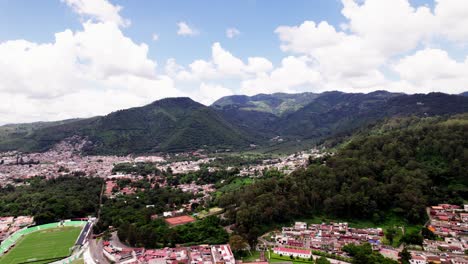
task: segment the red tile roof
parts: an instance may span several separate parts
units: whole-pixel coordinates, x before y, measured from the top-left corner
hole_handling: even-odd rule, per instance
[[[310,250],[306,250],[290,248],[277,247],[277,248],[272,249],[275,251],[280,251],[288,253],[305,254],[311,254],[311,252]]]

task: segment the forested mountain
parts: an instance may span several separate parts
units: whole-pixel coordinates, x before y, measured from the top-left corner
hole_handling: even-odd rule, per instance
[[[425,206],[442,202],[461,204],[468,198],[468,179],[466,175],[468,168],[468,114],[449,117],[420,118],[416,117],[394,118],[378,124],[368,131],[362,131],[341,146],[335,155],[321,159],[312,161],[306,169],[299,170],[286,177],[265,179],[231,193],[226,194],[220,198],[219,205],[228,209],[226,215],[232,223],[236,224],[236,231],[242,234],[252,241],[262,233],[264,227],[276,223],[286,222],[298,217],[307,217],[324,214],[336,217],[358,219],[370,219],[377,223],[384,220],[388,215],[397,215],[413,223],[423,223],[426,217]]]
[[[265,94],[260,94],[253,96],[238,95],[228,96],[219,99],[212,104],[212,107],[219,110],[236,108],[235,109],[250,111],[256,111],[273,114],[274,115],[279,116],[296,111],[308,104],[318,97],[318,94],[305,92],[306,93],[290,94],[283,93]]]
[[[161,100],[145,106],[114,112],[106,116],[80,120],[76,122],[47,127],[25,136],[21,135],[14,135],[10,139],[0,143],[0,149],[7,149],[18,148],[24,151],[44,151],[65,138],[75,135],[86,137],[92,144],[87,145],[83,150],[89,154],[121,154],[166,151],[182,151],[200,148],[210,148],[214,145],[218,148],[226,148],[247,147],[251,141],[248,135],[219,116],[217,112],[188,98],[173,98]]]
[[[318,143],[330,137],[349,135],[358,129],[375,123],[387,117],[404,116],[426,116],[447,115],[468,112],[468,97],[438,93],[408,95],[379,91],[367,94],[357,93],[327,92],[320,94],[307,93],[297,94],[280,94],[248,96],[232,96],[221,98],[209,107],[203,105],[186,98],[170,98],[157,101],[146,106],[117,111],[106,116],[50,123],[12,125],[0,127],[0,150],[45,151],[61,140],[77,135],[86,138],[90,143],[82,150],[87,154],[121,154],[159,152],[163,151],[180,152],[202,148],[212,151],[222,149],[242,150],[249,149],[251,144],[258,145],[260,149],[270,147],[281,148],[281,144],[306,140],[313,143]],[[279,144],[269,139],[280,135],[285,143]]]
[[[257,136],[270,137],[278,135],[290,140],[299,140],[310,139],[319,141],[325,138],[343,134],[350,134],[356,129],[373,123],[386,117],[415,115],[420,116],[433,116],[468,112],[468,98],[461,96],[438,93],[408,95],[383,91],[378,91],[366,94],[358,93],[327,92],[309,97],[311,102],[301,107],[296,111],[280,116],[253,108],[240,107],[242,100],[234,100],[232,96],[219,100],[212,105],[213,108],[218,109],[223,117],[230,122],[236,124],[251,133],[259,133]],[[222,109],[218,105],[220,101],[224,103]],[[232,104],[226,103],[233,100]]]
[[[275,124],[275,130],[279,131],[279,134],[287,136],[294,136],[300,138],[321,138],[336,135],[342,133],[348,133],[364,125],[369,124],[386,117],[415,115],[420,116],[430,116],[451,114],[468,112],[468,98],[454,95],[450,95],[439,93],[421,94],[409,95],[389,93],[384,91],[379,91],[367,94],[352,94],[337,92],[324,93],[313,102],[301,109],[283,118]]]

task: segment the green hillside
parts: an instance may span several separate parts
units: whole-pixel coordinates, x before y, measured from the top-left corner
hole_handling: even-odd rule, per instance
[[[268,113],[278,116],[284,115],[298,110],[313,101],[318,95],[314,93],[300,93],[296,94],[278,93],[272,94],[260,94],[253,96],[238,95],[223,97],[213,103],[212,107],[219,110],[232,108],[233,107],[240,110],[249,111],[256,111]]]
[[[117,111],[106,116],[80,120],[75,122],[46,127],[26,135],[13,136],[0,143],[0,150],[4,150],[17,148],[24,151],[43,151],[48,149],[56,143],[66,138],[78,135],[86,138],[93,143],[84,147],[84,152],[88,154],[121,154],[166,151],[182,151],[203,148],[215,149],[220,148],[234,148],[247,147],[251,141],[248,135],[223,119],[212,109],[195,102],[188,98],[172,98],[160,100],[146,106]]]
[[[342,219],[366,219],[378,223],[385,221],[388,215],[395,215],[411,223],[424,223],[426,217],[425,206],[443,202],[461,204],[468,198],[468,179],[466,175],[468,168],[468,138],[465,133],[468,129],[468,114],[448,118],[440,117],[424,118],[412,117],[392,119],[354,136],[332,156],[311,162],[309,168],[299,170],[286,177],[266,179],[227,194],[220,198],[219,205],[228,209],[227,215],[232,223],[236,223],[237,231],[250,239],[254,239],[272,224],[288,222],[296,218],[324,215]]]
[[[57,122],[14,125],[0,127],[0,150],[45,151],[64,139],[77,136],[87,139],[89,143],[83,149],[84,154],[114,154],[123,155],[131,153],[178,152],[203,148],[209,151],[224,150],[243,151],[251,148],[251,144],[257,145],[256,151],[284,153],[300,150],[322,142],[330,138],[345,137],[362,128],[376,123],[386,118],[415,115],[422,117],[457,114],[468,112],[468,97],[438,93],[408,95],[379,91],[367,94],[357,93],[327,92],[320,94],[305,93],[299,94],[280,94],[248,96],[231,96],[222,98],[209,107],[203,105],[186,98],[171,98],[160,100],[146,106],[117,111],[102,117]],[[281,142],[272,138],[281,138]]]

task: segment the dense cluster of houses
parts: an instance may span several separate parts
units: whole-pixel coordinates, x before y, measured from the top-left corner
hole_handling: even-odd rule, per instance
[[[13,179],[25,179],[37,176],[43,176],[49,178],[53,178],[62,175],[77,172],[98,177],[106,178],[111,175],[114,164],[123,163],[149,162],[154,163],[157,168],[161,170],[168,170],[170,167],[174,174],[191,172],[199,170],[201,164],[210,162],[214,158],[207,158],[197,152],[192,152],[186,157],[197,157],[197,160],[187,161],[167,162],[169,155],[135,156],[84,156],[79,153],[87,141],[78,137],[71,137],[57,144],[49,151],[38,153],[24,153],[13,151],[0,153],[0,187],[9,184],[17,185],[19,183]]]
[[[441,204],[428,208],[430,220],[427,226],[427,228],[435,234],[439,238],[436,240],[431,240],[425,239],[423,243],[424,252],[412,252],[412,257],[411,264],[445,263],[468,264],[468,259],[465,254],[468,250],[468,205],[461,206],[448,204]]]
[[[411,257],[410,264],[431,264],[429,263],[438,264],[468,264],[468,259],[467,259],[463,256],[456,256],[440,255],[421,253],[416,253],[412,252]]]
[[[240,176],[258,177],[262,176],[264,170],[276,169],[286,174],[288,174],[297,169],[306,165],[308,161],[309,157],[318,158],[328,153],[323,153],[318,150],[314,148],[310,150],[304,151],[297,153],[284,157],[263,160],[261,164],[253,165],[249,165],[244,167],[240,169]]]
[[[370,243],[377,251],[381,246],[381,240],[384,234],[381,228],[371,228],[361,229],[348,227],[348,223],[311,224],[309,225],[303,222],[296,222],[294,226],[290,227],[283,227],[281,233],[274,236],[276,244],[279,248],[285,247],[290,248],[312,249],[319,250],[331,253],[342,254],[342,247],[347,244],[359,244],[367,242]]]
[[[77,172],[104,178],[111,174],[112,169],[115,163],[119,163],[134,160],[130,157],[106,156],[85,156],[79,155],[79,151],[86,142],[75,139],[70,139],[59,143],[52,149],[48,151],[40,153],[30,153],[10,152],[0,153],[0,186],[8,184],[18,185],[17,179],[27,179],[36,176],[42,176],[48,178],[52,178],[66,174]]]
[[[464,236],[468,235],[468,204],[463,208],[457,205],[443,204],[439,205],[430,207],[430,224],[428,228],[432,231],[437,235],[441,237],[455,237]]]
[[[129,264],[235,264],[236,262],[233,254],[229,245],[200,245],[188,247],[169,248],[159,249],[129,248],[120,248],[113,246],[109,243],[105,241],[103,252],[105,257],[116,263]]]
[[[5,217],[0,217],[0,243],[9,237],[10,235],[23,228],[32,225],[34,222],[34,218],[31,216],[20,216],[16,217],[12,216],[7,216]]]

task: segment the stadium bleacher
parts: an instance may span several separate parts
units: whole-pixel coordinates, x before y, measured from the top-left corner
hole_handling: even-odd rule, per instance
[[[86,236],[87,236],[90,229],[92,225],[92,223],[88,222],[82,230],[78,239],[75,245],[77,245],[82,246],[84,243]]]

